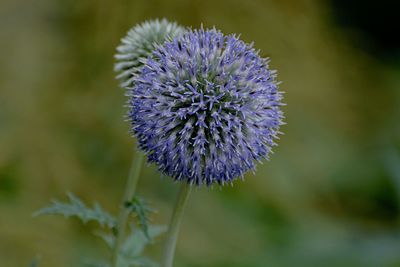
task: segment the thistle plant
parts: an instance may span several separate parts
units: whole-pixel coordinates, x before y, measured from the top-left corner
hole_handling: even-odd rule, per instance
[[[90,208],[72,194],[69,195],[70,203],[55,201],[52,206],[40,210],[37,214],[62,214],[66,216],[76,216],[84,221],[93,220],[110,231],[100,235],[113,251],[111,262],[95,263],[91,266],[127,267],[132,266],[158,266],[155,262],[141,255],[145,245],[149,244],[154,237],[162,233],[163,227],[150,225],[148,216],[151,211],[135,193],[136,185],[139,178],[143,157],[147,156],[147,161],[156,165],[162,174],[182,183],[169,224],[164,253],[161,262],[161,267],[172,267],[176,244],[185,206],[193,187],[231,184],[250,170],[255,171],[256,163],[268,158],[271,153],[280,132],[283,116],[281,109],[282,103],[282,94],[279,90],[275,71],[269,68],[269,59],[260,57],[252,44],[247,44],[234,35],[226,35],[215,29],[190,30],[164,20],[157,20],[144,23],[131,29],[117,49],[115,70],[122,87],[126,89],[129,110],[127,116],[130,123],[133,136],[137,138],[139,149],[144,153],[139,153],[132,165],[118,219],[105,211],[97,204]],[[136,224],[129,223],[132,214],[136,216]],[[131,227],[127,235],[125,233],[128,223]]]
[[[162,225],[150,225],[148,217],[151,210],[140,198],[137,197],[127,204],[131,212],[132,216],[132,222],[128,233],[124,238],[122,243],[118,251],[117,257],[118,267],[144,266],[153,267],[157,266],[156,261],[142,255],[146,246],[152,243],[155,238],[165,232],[166,228]],[[34,216],[43,215],[62,215],[65,217],[77,217],[84,223],[93,222],[97,222],[100,227],[94,234],[102,240],[103,240],[111,252],[115,250],[116,242],[116,232],[118,232],[118,224],[117,219],[113,215],[102,208],[100,204],[94,203],[93,207],[88,206],[79,198],[72,193],[68,193],[68,201],[65,202],[57,200],[53,200],[51,205],[43,208],[34,213]],[[84,261],[87,266],[96,267],[111,267],[110,261],[106,259],[93,259],[87,258]],[[36,266],[38,264],[36,259]]]
[[[100,267],[130,267],[134,266],[153,267],[158,265],[155,261],[142,255],[146,246],[152,243],[154,239],[167,230],[163,225],[153,225],[149,223],[149,216],[153,210],[148,207],[145,201],[135,194],[136,185],[140,176],[143,155],[137,152],[137,156],[134,160],[127,181],[126,188],[120,208],[120,213],[118,218],[105,210],[97,203],[90,207],[72,193],[68,193],[68,201],[64,202],[57,200],[53,200],[52,204],[35,212],[33,216],[44,215],[62,215],[66,217],[77,217],[84,223],[91,221],[97,222],[103,230],[96,234],[106,243],[112,254],[111,259],[93,260],[86,260],[87,266]],[[132,28],[128,33],[126,37],[121,40],[121,44],[117,49],[115,70],[119,73],[117,77],[121,82],[121,86],[129,88],[133,86],[133,82],[142,64],[151,53],[156,46],[162,44],[185,29],[164,19],[145,22]],[[36,258],[31,265],[38,266]],[[126,231],[127,225],[129,225],[127,235]]]
[[[183,182],[170,223],[162,265],[164,267],[172,267],[175,247],[185,204],[193,185],[229,184],[249,170],[254,170],[256,162],[268,157],[278,135],[283,116],[281,109],[282,94],[278,89],[275,71],[268,69],[268,59],[261,58],[252,46],[246,44],[234,35],[226,36],[216,29],[206,30],[202,29],[185,32],[157,47],[144,64],[134,81],[134,87],[128,91],[130,108],[129,115],[133,132],[139,141],[139,146],[146,154],[149,162],[155,163],[161,172],[177,181]]]

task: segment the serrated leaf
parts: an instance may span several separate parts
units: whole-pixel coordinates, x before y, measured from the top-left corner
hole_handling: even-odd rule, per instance
[[[148,229],[149,238],[146,237],[143,231],[132,226],[131,231],[127,237],[122,245],[118,260],[118,267],[158,267],[158,264],[154,261],[148,258],[141,255],[148,244],[150,244],[153,239],[161,234],[166,231],[166,226],[150,225]]]
[[[131,210],[131,212],[135,213],[138,219],[138,224],[147,238],[150,240],[150,237],[148,229],[149,220],[148,215],[150,213],[155,211],[149,207],[143,199],[136,196],[130,201],[125,203],[125,206]]]
[[[147,238],[143,231],[137,229],[133,227],[131,228],[131,232],[126,239],[122,245],[121,250],[121,254],[126,257],[133,258],[137,257],[141,255],[146,245],[148,245],[153,239],[166,231],[166,226],[160,225],[150,225],[148,228],[148,232],[149,238]]]
[[[43,208],[35,212],[32,216],[47,215],[62,215],[67,218],[74,216],[80,218],[85,224],[89,221],[95,221],[99,223],[103,227],[105,226],[111,229],[115,227],[116,223],[116,219],[109,213],[102,209],[99,203],[94,203],[93,208],[87,206],[77,197],[71,193],[67,193],[69,199],[69,203],[56,200],[52,200],[52,205]]]

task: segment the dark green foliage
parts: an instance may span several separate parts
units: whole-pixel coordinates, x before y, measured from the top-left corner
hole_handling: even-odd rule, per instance
[[[144,250],[147,245],[151,244],[151,240],[152,240],[166,231],[166,226],[146,225],[147,233],[147,237],[143,231],[132,227],[130,233],[127,237],[122,246],[119,257],[118,266],[119,267],[143,266],[148,267],[159,266],[156,262],[149,258],[142,256]]]
[[[131,225],[130,230],[121,247],[118,258],[118,267],[155,267],[159,265],[153,260],[142,255],[146,246],[152,243],[152,240],[161,234],[166,231],[166,227],[158,225],[150,225],[149,222],[148,214],[153,211],[142,198],[135,197],[130,201],[125,203],[125,207],[129,209],[133,216],[137,217],[137,223],[138,227]],[[115,217],[106,211],[96,202],[91,209],[84,202],[72,193],[67,193],[69,200],[68,202],[62,202],[57,200],[53,200],[51,205],[43,208],[34,213],[34,216],[45,215],[62,215],[65,217],[77,217],[84,223],[91,221],[97,222],[101,227],[106,228],[107,232],[96,232],[95,235],[99,237],[104,241],[111,252],[114,248],[115,238],[117,230]],[[87,260],[85,263],[89,266],[96,267],[111,267],[107,260]],[[31,266],[37,267],[37,260],[31,263]]]
[[[154,212],[154,210],[150,208],[142,198],[138,197],[134,197],[130,202],[125,202],[125,207],[129,208],[133,214],[137,215],[138,224],[147,238],[150,239],[150,237],[148,227],[149,220],[148,215],[149,213]]]
[[[94,203],[93,208],[87,206],[77,197],[71,193],[67,193],[69,199],[69,203],[61,202],[57,200],[53,200],[51,205],[43,208],[37,211],[33,214],[34,216],[45,215],[62,215],[67,218],[70,217],[75,216],[82,220],[84,224],[90,221],[95,221],[99,223],[101,227],[106,227],[110,229],[114,228],[116,224],[116,219],[110,214],[102,209],[99,203]]]
[[[146,246],[152,243],[154,239],[166,231],[166,227],[157,225],[146,225],[148,232],[148,237],[144,233],[142,229],[139,229],[133,226],[131,226],[129,235],[127,236],[122,245],[118,260],[118,267],[123,267],[140,266],[149,267],[158,266],[158,264],[153,260],[149,258],[142,255]],[[107,233],[96,233],[106,244],[111,251],[114,248],[115,236],[111,234]],[[90,266],[102,267],[105,266],[111,266],[105,261],[89,261],[86,263]]]

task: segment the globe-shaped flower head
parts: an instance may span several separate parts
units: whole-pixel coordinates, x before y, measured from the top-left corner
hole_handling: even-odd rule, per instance
[[[177,180],[182,180],[192,184],[222,184],[229,183],[255,167],[255,162],[268,157],[282,123],[281,94],[278,90],[275,72],[268,68],[268,60],[261,58],[254,49],[233,35],[227,37],[215,29],[209,30],[201,29],[184,33],[174,39],[158,47],[144,65],[135,82],[135,86],[130,92],[130,110],[129,115],[134,133],[138,139],[140,148],[146,152],[149,161],[157,164],[160,171]]]
[[[143,64],[142,61],[146,59],[150,55],[151,55],[156,45],[159,45],[172,38],[184,31],[184,28],[173,22],[170,22],[165,19],[160,20],[156,19],[157,20],[151,20],[135,26],[129,30],[126,36],[122,38],[121,43],[117,48],[117,53],[115,57],[117,61],[115,65],[115,71],[119,73],[117,77],[121,83],[121,87],[132,87],[135,76],[136,76]]]

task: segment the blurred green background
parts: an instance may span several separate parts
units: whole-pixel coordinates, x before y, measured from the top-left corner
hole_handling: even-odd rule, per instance
[[[96,225],[83,225],[76,219],[63,220],[57,217],[31,217],[32,212],[47,204],[50,198],[65,199],[65,191],[72,191],[88,202],[95,199],[112,212],[116,212],[124,189],[124,184],[135,149],[135,140],[128,135],[128,124],[123,120],[125,99],[113,72],[113,54],[120,39],[132,25],[148,19],[165,17],[186,26],[215,26],[226,33],[240,33],[243,40],[254,43],[262,55],[271,57],[271,66],[278,71],[287,105],[284,109],[287,125],[282,128],[284,134],[270,161],[258,166],[256,174],[247,174],[245,182],[237,181],[233,187],[197,189],[190,199],[177,248],[176,266],[203,267],[356,266],[400,266],[400,100],[399,45],[396,41],[396,13],[399,9],[395,1],[369,1],[267,0],[230,1],[204,0],[137,0],[112,1],[100,0],[0,0],[0,267],[27,266],[35,256],[41,257],[40,266],[59,267],[82,266],[81,259],[98,256],[108,257],[102,242],[91,235]],[[169,179],[161,179],[154,166],[147,166],[142,174],[138,192],[160,211],[152,217],[153,222],[167,223],[178,186]],[[161,239],[147,253],[159,259],[161,243]]]

